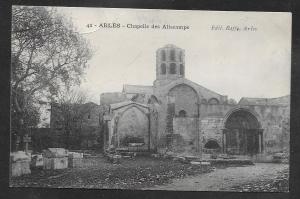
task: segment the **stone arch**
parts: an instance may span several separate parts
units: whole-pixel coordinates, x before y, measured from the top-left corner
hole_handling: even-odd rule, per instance
[[[226,128],[225,125],[226,122],[231,115],[236,112],[240,111],[244,111],[248,112],[255,117],[259,125],[258,129],[259,128],[263,127],[262,126],[260,121],[261,119],[259,115],[260,114],[258,114],[254,111],[246,107],[237,107],[235,108],[234,108],[228,111],[225,115],[223,119],[222,129],[223,128],[224,129]]]
[[[150,104],[160,104],[159,101],[155,95],[151,95],[150,98],[149,98],[147,103]]]
[[[134,104],[129,105],[126,109],[123,109],[125,110],[121,112],[123,113],[121,113],[117,116],[122,117],[124,113],[133,107],[134,107],[138,109],[143,113],[146,115],[146,114],[150,112],[147,110],[147,111],[142,109],[141,107],[133,103]]]
[[[183,85],[182,84],[189,86],[197,93],[198,97],[202,99],[203,98],[205,98],[205,96],[202,96],[204,95],[200,92],[201,91],[196,88],[198,88],[196,84],[184,78],[180,78],[175,81],[170,82],[167,86],[163,88],[162,92],[166,95],[168,95],[169,91],[173,88],[179,85]]]
[[[143,143],[145,149],[147,149],[149,144],[149,123],[148,110],[146,111],[134,104],[133,104],[129,106],[123,111],[118,115],[117,130],[118,143],[118,147],[128,147],[129,142],[134,142]]]
[[[250,155],[256,154],[262,152],[263,143],[262,141],[263,137],[262,135],[261,124],[259,120],[258,115],[253,111],[247,108],[236,108],[229,111],[225,116],[223,122],[223,146],[224,152],[236,155],[245,155],[252,154]]]
[[[207,101],[204,97],[201,101],[202,104],[207,104]]]
[[[221,148],[221,147],[217,140],[213,139],[211,139],[207,140],[208,141],[204,144],[204,148],[209,149],[211,149],[216,150]]]
[[[215,98],[210,98],[208,102],[208,104],[219,104],[219,100]]]
[[[186,117],[186,111],[184,110],[180,110],[178,115],[180,116],[178,117]]]
[[[191,116],[193,117],[198,115],[199,111],[198,109],[200,108],[198,106],[199,102],[199,97],[197,91],[192,87],[186,84],[180,84],[175,86],[170,89],[167,95],[172,98],[173,98],[174,109],[175,115],[179,115],[179,111],[182,110],[184,110],[186,112],[186,116]]]

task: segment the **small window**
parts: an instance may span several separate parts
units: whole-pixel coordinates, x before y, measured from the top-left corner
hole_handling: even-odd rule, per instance
[[[219,101],[215,98],[211,98],[208,103],[211,104],[219,104]]]
[[[179,113],[179,117],[186,117],[186,111],[184,110],[180,110]]]
[[[180,75],[184,75],[184,68],[183,64],[180,64]]]
[[[162,61],[166,61],[166,54],[164,50],[162,50],[161,53],[161,59]]]
[[[89,113],[87,117],[89,119],[91,119],[91,115]]]
[[[175,63],[171,63],[170,66],[170,74],[176,74],[176,64]]]
[[[170,59],[171,61],[175,61],[175,50],[173,48],[170,52]]]
[[[166,64],[164,63],[162,64],[161,65],[161,74],[166,74]]]

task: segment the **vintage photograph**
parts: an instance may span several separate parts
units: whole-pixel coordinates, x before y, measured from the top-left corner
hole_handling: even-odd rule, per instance
[[[291,33],[292,14],[285,12],[253,12],[103,8],[32,6],[12,6],[11,52],[11,90],[10,177],[9,181],[10,187],[26,187],[151,190],[254,192],[289,192],[290,122]]]

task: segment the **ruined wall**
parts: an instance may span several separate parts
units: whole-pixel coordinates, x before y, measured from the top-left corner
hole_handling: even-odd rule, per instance
[[[122,102],[127,100],[126,95],[124,93],[118,92],[113,92],[111,93],[102,93],[100,96],[100,105],[108,105],[110,104]]]
[[[263,135],[264,147],[264,151],[268,153],[269,152],[276,152],[289,149],[289,143],[290,127],[289,129],[290,121],[290,110],[289,106],[270,106],[257,105],[253,106],[249,107],[254,110],[259,114],[261,121],[262,129],[264,129]]]
[[[175,117],[174,119],[173,117],[173,122],[174,134],[176,135],[176,139],[177,139],[175,143],[173,143],[173,150],[177,152],[181,152],[192,153],[196,151],[197,144],[198,138],[197,134],[198,132],[198,123],[197,118],[187,117]]]
[[[175,105],[175,115],[177,115],[178,116],[180,111],[184,111],[186,112],[186,116],[188,116],[192,117],[197,116],[198,112],[197,109],[198,109],[197,105],[198,101],[198,96],[196,92],[190,86],[183,84],[179,85],[178,85],[171,89],[168,94],[169,97],[172,98],[169,103],[174,103]]]
[[[222,133],[223,123],[223,119],[224,118],[215,116],[217,117],[210,116],[210,117],[203,118],[200,123],[201,135],[203,136],[202,140],[202,144],[203,146],[210,140],[218,141],[217,142],[221,148],[222,146]]]
[[[91,102],[83,104],[76,104],[62,105],[55,103],[54,102],[51,106],[50,128],[65,128],[65,125],[64,120],[70,120],[71,126],[75,128],[92,127],[99,127],[99,115],[102,111],[101,106]],[[68,115],[63,112],[67,110],[70,115]],[[64,105],[64,108],[60,107]],[[66,106],[70,106],[68,107],[66,109]],[[65,116],[66,118],[63,117]]]
[[[149,138],[149,121],[147,115],[137,108],[135,107],[131,107],[125,111],[119,119],[118,124],[118,134],[120,145],[121,147],[128,146],[128,143],[140,142],[144,142],[145,144],[146,149],[147,149]]]
[[[112,111],[111,115],[111,119],[108,124],[109,126],[109,143],[115,146],[124,147],[128,147],[128,143],[132,143],[143,142],[145,143],[143,147],[139,148],[147,150],[149,145],[149,120],[147,114],[148,110],[149,109],[132,104],[125,106]]]
[[[281,151],[289,147],[289,119],[290,115],[289,106],[280,106],[271,105],[273,106],[263,105],[244,105],[242,106],[226,104],[213,105],[205,104],[201,104],[200,109],[201,123],[200,127],[203,134],[203,145],[210,139],[218,140],[218,144],[222,147],[222,130],[224,121],[224,117],[230,110],[241,107],[251,110],[257,114],[258,120],[261,124],[261,128],[264,129],[263,134],[263,140],[264,152],[268,153],[272,152]]]
[[[99,115],[103,112],[103,108],[98,105],[94,104],[89,104],[85,106],[82,108],[86,109],[85,113],[83,117],[84,118],[82,124],[84,126],[88,126],[99,127]]]

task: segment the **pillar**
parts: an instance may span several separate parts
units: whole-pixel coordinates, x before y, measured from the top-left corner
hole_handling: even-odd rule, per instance
[[[239,129],[238,128],[235,132],[235,134],[237,145],[237,153],[240,154],[240,140],[239,135],[241,130]]]
[[[223,147],[222,145],[223,149],[223,151],[222,149],[223,153],[226,153],[226,129],[223,129],[222,132],[222,143]]]
[[[259,151],[257,152],[261,153],[262,152],[261,147],[261,142],[262,144],[261,139],[261,133],[259,132],[257,132],[258,136],[259,144],[258,142],[259,147]]]

